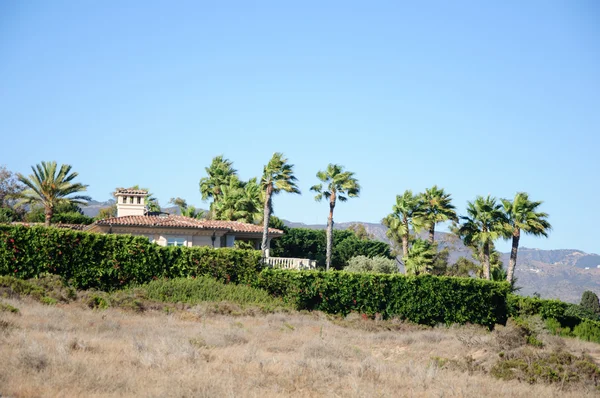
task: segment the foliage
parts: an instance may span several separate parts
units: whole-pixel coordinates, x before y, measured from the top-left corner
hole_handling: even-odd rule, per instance
[[[347,229],[351,231],[355,234],[358,239],[363,240],[367,240],[374,239],[374,236],[367,231],[364,225],[365,224],[358,223],[354,223],[350,225],[349,225]]]
[[[256,178],[252,178],[247,182],[240,181],[236,175],[232,175],[229,181],[228,185],[221,185],[221,197],[219,201],[214,203],[213,209],[214,219],[220,220],[237,221],[249,223],[258,223],[262,220],[263,204],[262,193]]]
[[[415,277],[396,274],[389,275],[365,273],[298,271],[265,269],[260,275],[258,286],[279,297],[293,304],[297,309],[320,310],[328,313],[346,315],[353,311],[373,317],[377,314],[384,318],[399,317],[424,325],[474,323],[493,327],[493,324],[506,322],[506,296],[509,290],[509,284],[466,278],[439,277],[428,275]]]
[[[263,290],[248,286],[242,285],[226,284],[208,276],[202,276],[192,279],[188,278],[164,279],[160,279],[149,282],[141,287],[145,292],[148,298],[154,300],[165,302],[179,302],[191,304],[196,304],[206,301],[226,301],[238,304],[252,304],[269,305],[273,307],[284,307],[285,305],[281,299],[274,298]]]
[[[378,256],[371,258],[364,256],[355,256],[348,261],[348,265],[344,269],[344,271],[351,272],[367,272],[391,274],[392,273],[399,273],[398,266],[395,260],[387,258],[382,256]]]
[[[402,257],[408,257],[408,248],[410,237],[410,227],[418,231],[421,227],[419,222],[422,211],[422,199],[421,195],[413,195],[412,191],[407,190],[401,195],[397,195],[396,200],[391,213],[382,220],[382,224],[387,227],[386,236],[392,241],[395,246],[402,246]]]
[[[73,224],[79,224],[88,225],[93,223],[94,219],[84,214],[80,207],[72,203],[64,202],[57,205],[54,209],[51,221],[52,223]],[[37,206],[31,208],[25,216],[25,221],[30,222],[41,223],[45,222],[45,211],[43,207]]]
[[[192,205],[188,205],[185,199],[178,197],[176,198],[171,198],[169,202],[175,205],[179,208],[180,215],[187,217],[198,219],[202,219],[204,215],[204,211],[201,210]]]
[[[294,174],[294,165],[289,163],[287,158],[284,157],[283,153],[276,152],[264,167],[262,177],[260,183],[260,187],[263,193],[264,202],[263,219],[263,234],[261,248],[263,257],[265,257],[268,243],[268,227],[273,210],[272,197],[282,192],[297,194],[301,193],[297,185],[297,179]]]
[[[349,198],[358,197],[360,193],[360,186],[352,171],[344,171],[344,166],[333,164],[329,164],[325,170],[318,171],[316,176],[322,182],[311,187],[310,190],[316,192],[315,201],[321,201],[324,197],[329,203],[329,212],[326,237],[327,237],[326,252],[326,269],[329,270],[332,261],[333,249],[333,215],[337,200],[344,203]]]
[[[18,173],[18,180],[28,188],[19,193],[19,204],[40,205],[45,209],[45,224],[50,225],[53,213],[55,207],[62,203],[82,204],[91,199],[87,196],[79,195],[74,195],[80,192],[86,191],[87,185],[72,182],[79,174],[75,172],[71,172],[72,166],[64,164],[57,171],[57,163],[54,161],[48,162],[42,161],[40,165],[32,166],[33,173],[27,177]]]
[[[420,195],[420,210],[418,216],[419,221],[429,232],[428,243],[433,244],[434,242],[435,225],[448,220],[457,222],[458,218],[456,214],[455,207],[451,202],[451,194],[445,192],[443,188],[438,188],[436,184],[434,186],[425,190],[425,192]]]
[[[580,304],[583,308],[596,315],[600,315],[600,304],[598,296],[594,292],[590,291],[585,291],[582,295],[581,302]]]
[[[16,221],[22,218],[25,209],[15,206],[15,200],[24,189],[24,186],[20,183],[16,174],[9,170],[4,166],[0,165],[0,222],[9,222]]]
[[[36,277],[46,273],[58,274],[63,280],[70,281],[74,287],[82,289],[95,288],[107,291],[133,284],[140,284],[156,278],[190,277],[204,275],[209,275],[219,280],[240,283],[249,283],[255,280],[257,274],[262,268],[260,261],[260,253],[254,250],[216,249],[205,247],[162,247],[149,242],[147,238],[128,235],[105,235],[53,228],[16,226],[0,226],[0,275],[12,275],[23,279]]]
[[[514,200],[503,199],[501,200],[504,210],[505,217],[504,236],[507,239],[512,239],[512,245],[509,266],[506,278],[509,282],[513,282],[514,272],[516,266],[519,243],[521,232],[536,236],[542,236],[547,237],[551,226],[547,219],[549,214],[537,211],[538,207],[544,202],[538,201],[530,201],[527,193],[523,192],[518,192],[515,196]]]
[[[316,230],[300,228],[286,228],[283,236],[273,241],[272,244],[271,255],[281,257],[306,258],[316,260],[319,267],[325,266],[326,252],[326,232],[323,230]],[[363,255],[369,257],[381,256],[392,258],[390,251],[389,245],[384,242],[372,240],[360,240],[352,231],[346,230],[333,230],[333,239],[332,268],[337,269],[342,269],[353,256]]]
[[[114,204],[108,207],[102,208],[101,208],[95,218],[97,220],[101,220],[109,218],[116,217],[118,213],[117,212],[117,208],[116,204]]]
[[[572,335],[580,338],[584,340],[592,341],[600,343],[600,323],[597,318],[593,319],[589,319],[590,312],[577,305],[567,303],[557,300],[547,300],[536,298],[519,296],[509,293],[507,303],[509,316],[516,317],[520,317],[532,315],[540,315],[547,323],[550,330],[557,334],[566,335]]]
[[[485,279],[490,279],[490,250],[495,240],[502,236],[504,226],[506,221],[500,205],[495,198],[488,195],[486,198],[479,196],[472,202],[468,202],[467,209],[467,216],[460,217],[463,222],[455,231],[457,235],[461,237],[467,246],[476,247],[482,261]]]
[[[402,258],[405,265],[405,270],[407,275],[418,275],[431,272],[433,268],[436,252],[434,246],[427,241],[420,239],[415,239],[411,247],[410,246],[408,257]]]

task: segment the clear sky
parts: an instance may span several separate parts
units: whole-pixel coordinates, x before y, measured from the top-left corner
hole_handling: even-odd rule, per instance
[[[95,200],[107,200],[116,186],[149,186],[163,205],[176,195],[204,208],[197,186],[213,156],[223,154],[233,161],[243,179],[258,175],[274,151],[284,152],[294,166],[303,195],[281,195],[275,198],[276,216],[304,223],[326,223],[327,204],[315,202],[308,187],[316,183],[315,173],[331,162],[342,164],[355,173],[363,188],[361,197],[336,206],[335,221],[377,222],[390,211],[396,195],[408,188],[418,192],[436,183],[451,193],[460,214],[476,195],[511,197],[518,191],[527,191],[533,200],[542,200],[554,229],[549,239],[522,238],[522,246],[544,248],[576,248],[600,254],[598,202],[600,198],[600,3],[593,0],[563,1],[441,2],[289,1],[0,1],[0,162],[15,172],[30,173],[30,166],[46,159],[73,165]]]

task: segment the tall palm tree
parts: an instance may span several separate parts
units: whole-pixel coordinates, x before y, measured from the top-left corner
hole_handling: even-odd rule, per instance
[[[436,252],[429,242],[421,239],[417,239],[413,242],[408,255],[404,258],[405,266],[405,271],[407,275],[417,275],[431,272],[433,265]]]
[[[412,190],[407,190],[401,195],[396,195],[396,204],[394,204],[392,213],[385,217],[382,222],[388,229],[385,234],[391,239],[394,240],[400,239],[402,243],[403,257],[408,257],[410,232],[411,223],[414,229],[418,229],[420,225],[414,223],[415,219],[421,215],[422,209],[422,201],[420,195],[413,195]]]
[[[503,236],[506,219],[502,210],[502,205],[497,202],[495,198],[488,195],[486,198],[479,196],[472,202],[467,202],[467,216],[459,217],[465,222],[456,229],[456,233],[461,237],[467,246],[476,246],[480,252],[480,256],[483,260],[484,274],[485,279],[490,279],[490,251],[494,241]]]
[[[513,282],[514,272],[516,266],[519,242],[520,238],[522,232],[536,236],[542,236],[547,237],[549,232],[552,228],[547,219],[549,214],[537,211],[539,207],[543,202],[541,201],[530,201],[527,193],[523,192],[518,192],[512,201],[507,199],[502,199],[505,215],[507,220],[506,231],[506,238],[512,238],[512,246],[508,270],[506,278],[508,282]]]
[[[213,212],[213,204],[216,204],[222,198],[222,186],[229,184],[231,177],[236,175],[237,171],[233,167],[233,162],[227,159],[222,154],[213,158],[210,166],[205,168],[207,176],[200,179],[200,183],[199,183],[202,200],[207,200],[212,197],[213,201],[211,205],[211,212]]]
[[[260,185],[264,195],[264,203],[263,234],[261,247],[263,259],[266,257],[268,246],[268,227],[272,210],[272,196],[278,194],[283,191],[285,192],[299,194],[301,193],[296,184],[297,179],[293,173],[293,165],[288,163],[288,159],[281,153],[277,152],[272,157],[264,168],[263,174]]]
[[[433,245],[435,237],[435,228],[436,224],[442,222],[450,220],[456,222],[458,221],[455,209],[451,202],[451,194],[446,194],[443,188],[438,188],[436,184],[433,187],[426,189],[424,193],[420,195],[423,203],[420,217],[424,225],[429,230],[428,242]]]
[[[326,270],[330,269],[333,240],[333,214],[337,199],[343,203],[350,197],[358,197],[360,193],[360,186],[353,172],[344,171],[344,166],[333,164],[329,164],[326,170],[317,172],[316,176],[322,183],[311,187],[310,190],[318,193],[315,197],[316,201],[321,201],[325,197],[329,202],[329,212],[327,230]]]
[[[229,185],[222,185],[222,199],[214,205],[215,214],[215,218],[220,220],[239,221],[249,223],[259,222],[262,221],[263,202],[261,188],[255,177],[246,182],[239,181],[238,176],[233,176],[230,181]]]
[[[56,206],[62,203],[83,204],[92,199],[88,196],[78,195],[72,195],[81,192],[86,191],[88,185],[71,182],[78,176],[78,172],[71,172],[72,165],[63,164],[58,171],[56,161],[47,162],[43,161],[39,164],[31,167],[34,173],[26,177],[19,173],[17,179],[27,187],[25,190],[20,193],[19,204],[39,204],[44,207],[45,215],[45,225],[49,226]]]

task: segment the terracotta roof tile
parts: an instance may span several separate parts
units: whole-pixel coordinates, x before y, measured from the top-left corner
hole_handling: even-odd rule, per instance
[[[115,217],[97,221],[95,224],[99,225],[128,226],[168,227],[199,229],[215,229],[241,233],[263,233],[263,226],[233,221],[209,220],[201,220],[177,215],[165,214],[160,215],[130,216]],[[282,235],[283,231],[269,227],[269,233],[275,235]]]

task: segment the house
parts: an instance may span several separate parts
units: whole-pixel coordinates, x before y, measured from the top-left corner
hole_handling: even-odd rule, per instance
[[[214,220],[200,220],[183,216],[163,213],[151,213],[146,210],[145,202],[148,192],[144,190],[124,189],[119,189],[115,194],[117,201],[117,217],[100,220],[89,226],[86,230],[90,232],[121,234],[128,234],[147,237],[151,241],[163,246],[211,246],[216,248],[225,247],[233,247],[236,240],[251,242],[254,248],[259,249],[262,240],[263,230],[262,226],[239,222]],[[282,236],[283,231],[269,227],[268,234],[268,242],[270,247],[270,240]]]

